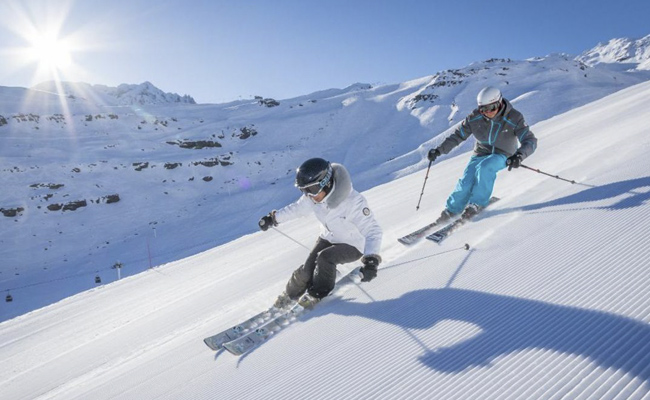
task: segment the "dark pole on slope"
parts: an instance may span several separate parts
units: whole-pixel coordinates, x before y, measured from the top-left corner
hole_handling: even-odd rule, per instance
[[[556,179],[562,180],[568,182],[572,184],[576,184],[577,183],[573,180],[570,180],[559,177],[560,176],[550,174],[542,171],[538,169],[532,168],[522,164],[520,164],[520,168],[521,167],[534,171],[538,173],[552,177]]]
[[[309,251],[312,250],[292,237],[286,234],[277,228],[278,227],[273,226],[272,228],[277,232],[284,236],[295,243]]]
[[[423,195],[426,183],[428,179],[430,169],[433,161],[430,161],[428,165],[427,171],[425,177],[422,189],[417,206],[416,207],[416,211],[418,211],[420,206],[420,205]]]

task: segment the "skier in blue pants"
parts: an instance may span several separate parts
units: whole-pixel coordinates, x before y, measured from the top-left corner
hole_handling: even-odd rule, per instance
[[[452,215],[462,213],[467,205],[471,204],[483,207],[487,205],[491,196],[497,173],[506,167],[507,158],[501,154],[493,154],[485,156],[472,156],[464,172],[455,189],[447,200],[446,208]]]
[[[537,146],[537,140],[527,125],[522,114],[512,107],[511,103],[503,97],[499,89],[492,87],[486,87],[480,91],[477,97],[478,106],[461,124],[456,130],[437,147],[428,151],[428,158],[432,163],[442,154],[446,154],[472,135],[477,139],[473,154],[454,190],[448,198],[446,207],[436,222],[443,223],[462,212],[463,218],[468,218],[476,214],[482,208],[487,206],[492,193],[497,174],[502,169],[518,168],[523,160],[532,154]]]

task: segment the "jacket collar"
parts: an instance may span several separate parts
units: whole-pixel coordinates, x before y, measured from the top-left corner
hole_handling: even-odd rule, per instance
[[[329,208],[335,208],[341,204],[349,195],[352,191],[352,182],[349,173],[345,167],[340,164],[332,163],[334,184],[331,191],[324,200],[327,204]]]

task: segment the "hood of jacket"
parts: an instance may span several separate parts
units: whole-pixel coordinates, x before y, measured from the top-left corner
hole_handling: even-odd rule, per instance
[[[349,196],[353,189],[350,174],[344,166],[336,163],[332,163],[334,184],[332,190],[324,200],[327,204],[329,208],[335,208],[338,206]]]

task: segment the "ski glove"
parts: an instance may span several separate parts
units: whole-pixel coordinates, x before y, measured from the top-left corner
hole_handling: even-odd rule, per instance
[[[361,280],[363,282],[369,282],[377,276],[377,272],[378,266],[381,261],[381,257],[377,255],[365,255],[361,260],[364,265],[360,270],[363,276]]]
[[[515,153],[513,156],[509,157],[506,161],[506,165],[508,165],[508,171],[511,171],[513,167],[514,168],[518,168],[521,164],[523,156],[519,153]]]
[[[437,157],[441,155],[440,151],[437,149],[433,149],[429,150],[427,157],[429,161],[433,162],[435,161]]]
[[[272,226],[277,226],[277,223],[275,219],[275,211],[273,211],[263,217],[259,220],[259,226],[262,231],[266,231]]]

